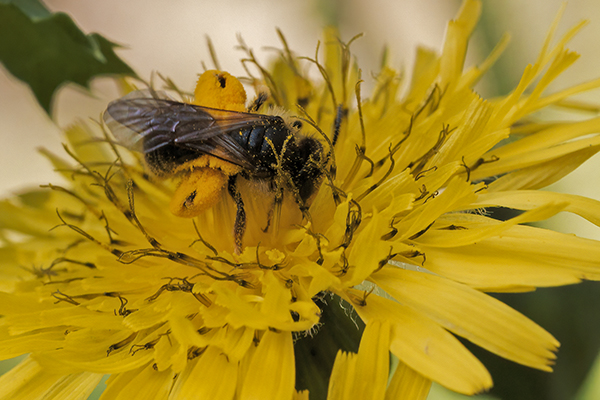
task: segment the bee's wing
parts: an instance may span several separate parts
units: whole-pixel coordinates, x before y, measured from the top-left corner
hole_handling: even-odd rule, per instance
[[[103,118],[107,126],[122,145],[139,152],[147,153],[168,145],[178,146],[213,155],[246,168],[254,169],[255,163],[247,151],[227,134],[233,131],[258,124],[267,124],[272,116],[208,108],[176,101],[170,98],[163,92],[151,90],[142,90],[133,92],[109,104]]]
[[[159,92],[151,90],[143,90],[133,92],[109,104],[103,116],[104,121],[119,143],[131,149],[145,153],[153,151],[170,144],[178,137],[196,131],[201,138],[205,139],[217,133],[209,129],[215,125],[214,118],[208,113],[192,105],[175,101],[167,96],[164,92]]]

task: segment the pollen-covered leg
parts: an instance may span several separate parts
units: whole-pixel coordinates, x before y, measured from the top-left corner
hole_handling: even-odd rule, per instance
[[[269,231],[272,224],[273,226],[273,234],[277,235],[279,230],[279,226],[281,215],[281,209],[283,201],[283,188],[277,188],[273,200],[272,205],[268,212],[267,218],[267,222],[266,226],[262,229],[265,233]]]
[[[234,230],[235,252],[239,254],[242,248],[242,239],[245,232],[246,224],[246,215],[242,198],[240,193],[237,188],[236,181],[237,176],[230,176],[228,183],[228,189],[229,193],[235,202],[237,207],[236,216],[234,226]]]
[[[177,216],[187,218],[192,218],[209,209],[218,203],[221,199],[221,191],[227,181],[228,176],[219,170],[210,168],[200,168],[185,176],[176,190],[170,204],[170,211]]]

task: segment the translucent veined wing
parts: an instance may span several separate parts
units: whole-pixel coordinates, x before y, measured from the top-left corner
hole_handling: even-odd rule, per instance
[[[106,124],[120,144],[134,150],[146,153],[156,150],[161,147],[171,144],[179,136],[188,135],[194,131],[204,139],[208,138],[210,133],[203,133],[205,129],[209,129],[215,125],[215,120],[209,113],[190,104],[179,102],[170,98],[166,93],[147,89],[148,90],[135,91],[109,104],[103,118]],[[213,128],[212,136],[218,134]]]
[[[253,158],[243,146],[230,135],[261,125],[268,125],[274,121],[281,123],[281,117],[209,108],[181,102],[172,99],[164,92],[148,89],[136,91],[110,103],[103,117],[106,124],[120,144],[138,152],[149,153],[167,145],[185,148],[203,153],[210,154],[246,168],[253,169],[257,166]]]

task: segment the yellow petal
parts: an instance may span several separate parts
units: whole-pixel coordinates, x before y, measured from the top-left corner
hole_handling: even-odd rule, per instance
[[[443,214],[456,208],[460,208],[461,205],[472,203],[476,198],[471,185],[462,179],[454,178],[440,195],[427,201],[423,206],[417,208],[397,224],[398,234],[393,240],[405,240],[425,229]]]
[[[199,334],[197,326],[188,318],[177,316],[171,316],[169,319],[170,332],[176,340],[184,349],[192,346],[201,347],[207,346],[209,343],[208,339],[204,336]]]
[[[433,155],[424,168],[427,169],[440,165],[444,166],[452,162],[458,162],[464,156],[467,163],[477,160],[477,158],[488,150],[504,137],[508,136],[508,131],[496,130],[494,135],[490,135],[489,129],[487,125],[492,112],[492,106],[486,101],[480,98],[475,97],[468,106],[456,130],[450,132],[438,151]]]
[[[50,390],[46,392],[45,397],[50,399],[73,400],[87,400],[93,391],[100,382],[103,377],[103,374],[85,372],[73,374],[67,378],[56,383]]]
[[[415,371],[402,362],[399,362],[390,382],[390,384],[386,394],[385,400],[407,399],[416,400],[426,400],[431,386],[431,380],[426,378]]]
[[[176,386],[169,398],[180,400],[187,399],[221,399],[225,400],[232,399],[235,393],[237,379],[238,367],[236,362],[232,362],[217,348],[213,346],[209,346],[203,354],[199,356],[197,361],[195,360],[189,364],[185,371],[177,380]]]
[[[338,400],[351,398],[352,394],[351,390],[354,376],[355,376],[356,366],[358,357],[357,354],[340,351],[338,351],[330,377],[327,399],[330,400]]]
[[[232,360],[239,360],[243,358],[253,342],[255,331],[247,328],[234,329],[231,327],[227,326],[222,329],[217,330],[216,334],[212,340],[213,344],[221,348],[223,353],[227,355]]]
[[[461,83],[465,86],[469,87],[473,87],[479,80],[495,63],[504,51],[508,45],[510,41],[510,35],[505,32],[501,38],[492,51],[484,61],[477,67],[472,67],[464,73],[461,79]]]
[[[352,266],[351,272],[344,280],[345,285],[350,286],[354,286],[359,284],[378,268],[380,261],[386,259],[392,250],[391,244],[380,240],[378,240],[384,232],[382,229],[382,221],[385,227],[386,222],[381,219],[381,214],[374,214],[364,229],[359,233],[349,254],[348,259]]]
[[[54,349],[63,345],[65,337],[63,330],[52,330],[46,331],[42,330],[14,336],[9,335],[6,326],[0,326],[0,359],[8,359],[27,353]]]
[[[423,47],[418,47],[415,62],[411,76],[411,83],[409,91],[404,100],[405,106],[410,110],[414,109],[427,95],[427,91],[430,90],[432,83],[438,75],[440,66],[440,59],[437,53],[430,49]]]
[[[337,355],[333,367],[328,390],[328,400],[362,399],[383,400],[385,395],[389,372],[389,363],[390,327],[388,322],[381,322],[377,320],[373,320],[368,323],[362,336],[358,355],[348,355],[340,351]]]
[[[303,390],[305,391],[299,391],[301,392],[296,391],[294,396],[293,399],[294,400],[309,400],[309,391],[307,390]]]
[[[388,380],[389,370],[389,365],[390,325],[388,321],[381,322],[373,319],[366,327],[361,340],[358,355],[356,374],[353,380],[354,383],[353,388],[354,398],[367,398],[375,400],[384,398]]]
[[[600,249],[598,242],[544,229],[518,225],[503,232],[501,236],[489,238],[467,246],[444,248],[436,246],[420,246],[420,250],[425,253],[426,258],[423,267],[435,273],[480,289],[491,289],[491,291],[513,291],[530,290],[535,287],[554,286],[579,282],[582,279],[600,279],[599,271]],[[459,220],[448,220],[460,227],[463,223]]]
[[[526,137],[520,139],[493,150],[491,153],[502,159],[509,157],[527,157],[530,153],[543,148],[549,148],[568,141],[593,133],[597,133],[600,128],[600,118],[593,118],[582,121],[552,125]]]
[[[102,165],[108,168],[115,160],[115,155],[111,150],[108,144],[103,146],[93,145],[93,143],[98,141],[99,137],[93,135],[93,131],[87,127],[85,125],[82,120],[67,127],[64,131],[67,139],[73,146],[73,151],[82,162],[87,163]]]
[[[4,200],[0,202],[0,228],[5,229],[12,230],[36,237],[44,238],[49,236],[49,229],[57,225],[55,217],[44,211],[20,207],[9,201]]]
[[[294,394],[295,371],[293,341],[290,332],[278,333],[267,330],[261,339],[260,343],[250,363],[241,391],[238,398],[242,400],[277,399],[285,400],[291,399]]]
[[[174,343],[167,340],[159,340],[157,344],[154,347],[154,363],[158,371],[164,371],[170,368],[174,373],[179,373],[186,367],[188,360],[188,349],[183,347],[178,343]]]
[[[291,303],[291,291],[285,287],[280,280],[276,278],[272,272],[268,271],[263,276],[262,281],[265,292],[264,300],[261,305],[261,312],[268,315],[275,320],[279,320],[283,322],[291,322],[291,317],[289,307]]]
[[[542,108],[554,104],[558,104],[564,107],[565,103],[563,100],[580,93],[598,88],[600,85],[600,79],[594,79],[594,80],[570,87],[560,91],[548,95],[540,99],[537,103],[537,107]]]
[[[469,287],[435,275],[388,266],[373,274],[370,279],[398,301],[411,307],[427,316],[447,329],[496,354],[522,364],[547,371],[551,371],[550,365],[555,358],[555,352],[559,344],[551,335],[533,322],[505,304],[483,293]]]
[[[51,370],[42,368],[36,361],[31,358],[27,358],[11,370],[0,377],[0,398],[4,399],[19,400],[28,400],[40,398],[75,400],[86,400],[90,394],[100,381],[103,375],[86,372],[62,375]]]
[[[473,205],[480,207],[489,207],[498,206],[512,208],[522,210],[530,210],[549,203],[567,202],[564,211],[574,213],[586,219],[596,225],[600,227],[600,201],[581,196],[543,191],[525,190],[517,191],[506,191],[481,194]]]
[[[307,290],[308,298],[312,298],[320,292],[326,290],[331,287],[339,287],[341,283],[340,278],[333,275],[331,272],[314,262],[308,262],[304,263],[299,263],[291,267],[289,271],[290,274],[307,279],[310,282],[307,286]],[[325,256],[331,255],[335,260],[339,260],[341,249],[339,249],[334,254],[330,253],[326,253]],[[296,307],[293,304],[292,307]]]
[[[153,359],[154,353],[151,349],[146,349],[146,343],[151,343],[151,339],[147,337],[139,337],[139,342],[135,343],[139,348],[133,347],[134,343],[130,342],[126,345],[115,350],[109,352],[110,348],[106,348],[104,352],[96,352],[93,354],[72,349],[58,349],[52,352],[47,352],[36,355],[36,359],[41,365],[54,371],[70,371],[75,368],[91,372],[104,373],[118,373],[137,368],[147,364]]]
[[[122,319],[115,315],[111,315],[107,313],[100,313],[89,310],[82,307],[74,307],[70,305],[65,307],[58,307],[52,310],[41,311],[28,314],[9,315],[5,318],[11,328],[11,333],[18,334],[44,328],[52,328],[61,325],[67,326],[72,325],[80,327],[89,327],[91,328],[100,326],[104,329],[114,329],[118,330],[123,328]]]
[[[488,191],[506,191],[522,189],[540,189],[556,182],[570,173],[595,154],[597,153],[600,146],[591,146],[547,161],[514,171],[505,174],[488,185]]]
[[[566,202],[560,203],[549,203],[532,210],[525,212],[518,216],[502,222],[498,222],[490,218],[487,219],[487,224],[482,224],[479,226],[474,226],[456,225],[461,228],[453,229],[430,229],[421,236],[415,240],[419,246],[423,245],[441,247],[455,247],[469,245],[482,241],[488,238],[498,236],[515,225],[543,220],[551,217],[559,212],[564,210],[567,206]],[[442,221],[446,218],[439,218],[438,222]]]
[[[481,2],[476,0],[465,0],[455,20],[449,22],[448,25],[441,60],[441,81],[440,86],[445,88],[451,83],[455,83],[462,74],[468,40],[473,30],[481,12]]]
[[[366,305],[358,306],[355,302],[355,308],[359,316],[368,324],[371,319],[388,320],[392,327],[390,350],[393,354],[420,374],[455,391],[466,394],[472,394],[480,392],[491,387],[492,383],[491,377],[485,368],[454,336],[418,311],[394,301],[372,294],[365,299]],[[357,298],[362,298],[362,293],[354,290],[347,292]]]
[[[596,133],[600,130],[600,118],[593,118],[588,120],[567,124],[560,124],[551,126],[536,133],[492,150],[482,158],[489,159],[493,156],[497,157],[497,161],[486,163],[472,172],[472,179],[481,179],[489,176],[500,175],[507,172],[541,163],[550,160],[559,158],[564,155],[589,146],[593,146],[598,144],[594,137],[586,139],[572,140],[589,134]]]
[[[171,371],[164,371],[160,372],[155,370],[151,364],[147,366],[120,374],[112,375],[110,379],[106,381],[107,387],[101,395],[100,400],[124,400],[128,399],[135,400],[140,400],[144,399],[151,400],[157,400],[166,399],[173,385],[173,379],[175,374]]]

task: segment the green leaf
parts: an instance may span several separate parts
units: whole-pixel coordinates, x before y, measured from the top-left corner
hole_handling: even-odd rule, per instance
[[[34,20],[51,16],[51,12],[45,8],[43,4],[37,0],[0,0],[0,4],[13,4],[21,10],[25,14],[30,18]]]
[[[0,62],[16,77],[29,85],[41,106],[50,114],[53,94],[63,84],[72,82],[87,88],[91,79],[96,76],[116,74],[136,76],[135,72],[116,55],[113,50],[117,45],[97,34],[84,34],[66,13],[50,13],[38,0],[0,0]]]

